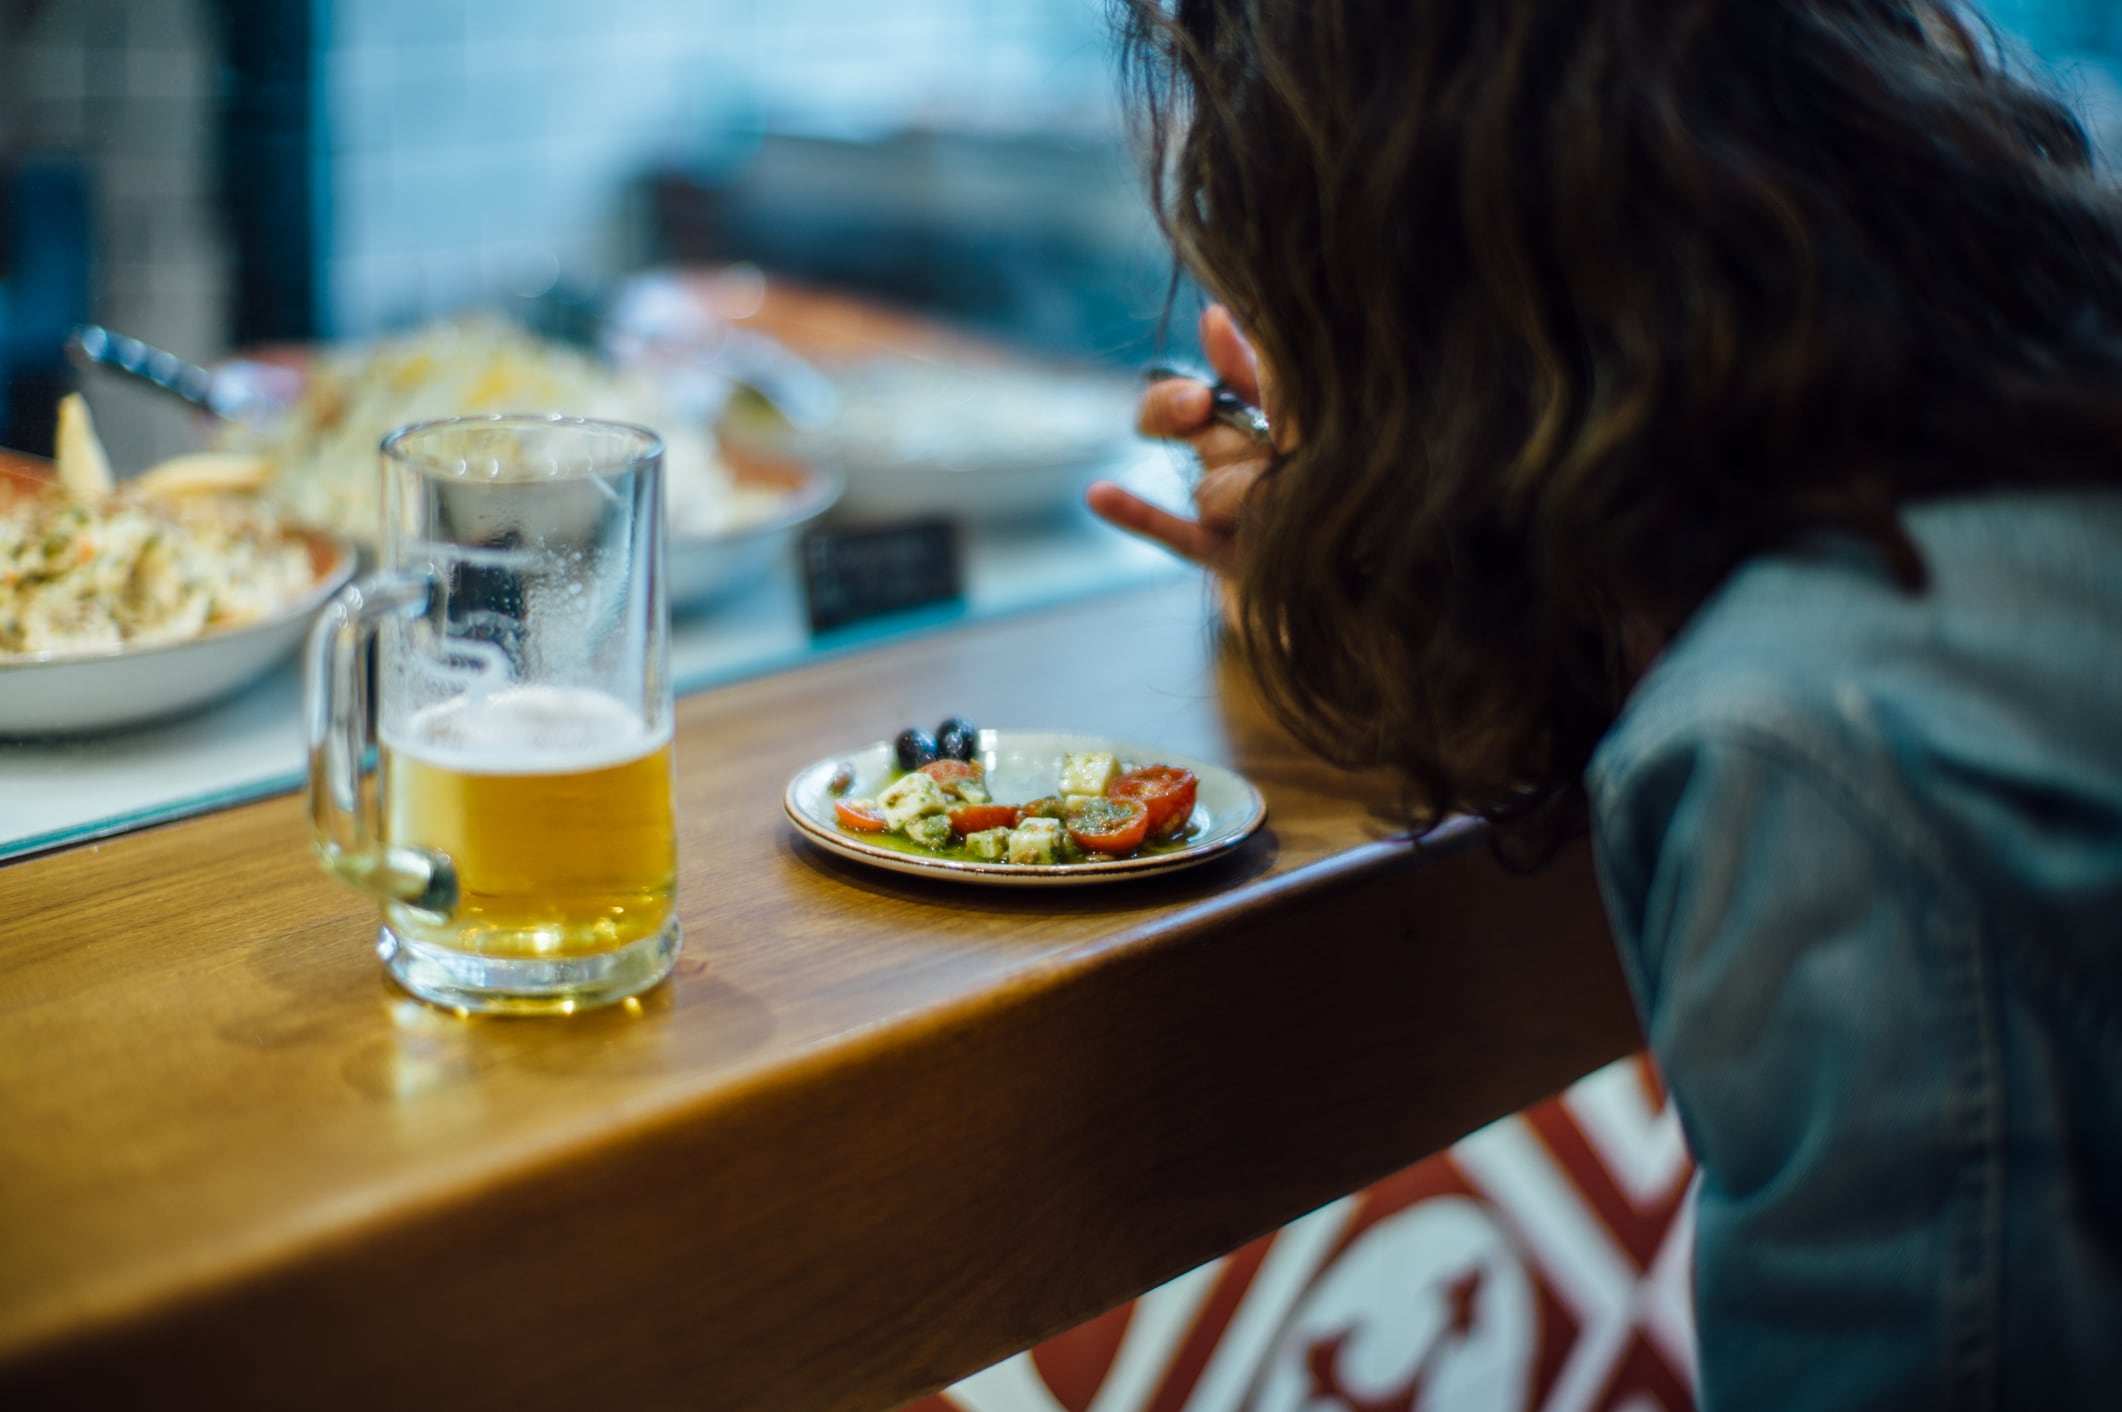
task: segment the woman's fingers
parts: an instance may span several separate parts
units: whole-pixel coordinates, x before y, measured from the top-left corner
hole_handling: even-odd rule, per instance
[[[1215,570],[1223,566],[1230,544],[1228,533],[1167,511],[1144,500],[1110,481],[1097,481],[1090,486],[1085,496],[1090,509],[1117,527],[1161,544],[1182,557]]]
[[[1199,329],[1204,354],[1218,377],[1233,391],[1253,406],[1265,408],[1261,372],[1257,356],[1227,308],[1220,304],[1211,304],[1202,313]]]
[[[1159,543],[1180,556],[1219,572],[1229,572],[1236,531],[1249,494],[1270,463],[1256,452],[1251,458],[1206,471],[1194,488],[1196,519],[1169,512],[1108,481],[1094,482],[1085,498],[1091,510],[1116,527]]]
[[[1195,485],[1193,496],[1200,523],[1206,528],[1227,534],[1234,531],[1251,490],[1269,463],[1257,454],[1257,448],[1250,448],[1255,454],[1207,470]]]
[[[1202,315],[1200,331],[1205,353],[1223,383],[1266,414],[1275,446],[1286,453],[1297,445],[1300,431],[1279,401],[1273,370],[1259,356],[1226,307],[1212,304]]]
[[[1186,439],[1205,471],[1211,473],[1231,464],[1261,460],[1262,445],[1249,435],[1220,423],[1216,424]]]
[[[1208,420],[1211,392],[1204,384],[1188,379],[1167,379],[1147,387],[1138,406],[1138,430],[1142,435],[1156,439],[1186,441],[1206,467],[1213,468],[1225,463],[1258,455],[1259,445],[1250,435],[1221,423]]]
[[[1144,436],[1156,439],[1179,439],[1194,433],[1208,421],[1212,394],[1205,384],[1186,378],[1170,378],[1151,384],[1144,392],[1138,407],[1138,430]]]
[[[1156,542],[1177,554],[1220,573],[1229,570],[1234,535],[1248,493],[1269,462],[1259,442],[1245,432],[1210,419],[1212,392],[1206,384],[1187,378],[1165,378],[1144,389],[1136,425],[1145,437],[1187,442],[1203,469],[1193,491],[1199,518],[1189,518],[1162,509],[1110,482],[1096,482],[1086,492],[1086,502],[1096,514],[1121,529]],[[1255,406],[1261,405],[1262,377],[1258,360],[1226,308],[1213,304],[1202,314],[1201,333],[1204,351],[1223,385]]]

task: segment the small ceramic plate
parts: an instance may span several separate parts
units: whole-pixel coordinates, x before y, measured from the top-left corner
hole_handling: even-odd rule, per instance
[[[270,617],[178,642],[69,655],[0,656],[0,737],[85,733],[135,725],[195,708],[236,691],[279,663],[300,644],[320,606],[354,573],[356,553],[345,541],[315,530],[296,530],[309,552],[316,579],[307,594]]]
[[[1056,732],[982,730],[976,759],[983,765],[990,790],[997,802],[1022,802],[1053,794],[1065,753],[1106,750],[1132,765],[1169,764],[1192,770],[1199,781],[1192,836],[1180,849],[1122,859],[1051,866],[980,862],[898,850],[841,828],[836,821],[829,781],[842,764],[852,767],[855,783],[845,794],[855,797],[873,796],[896,772],[894,745],[881,741],[820,759],[799,772],[787,786],[783,805],[794,824],[810,841],[848,859],[887,870],[974,884],[1021,886],[1062,886],[1101,883],[1180,870],[1220,858],[1242,844],[1263,822],[1267,809],[1258,791],[1243,777],[1219,765],[1133,743]]]

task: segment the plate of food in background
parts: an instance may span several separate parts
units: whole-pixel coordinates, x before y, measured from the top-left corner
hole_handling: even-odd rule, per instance
[[[380,538],[382,506],[376,447],[395,427],[435,418],[486,413],[560,413],[635,423],[656,430],[666,443],[665,476],[672,606],[697,606],[738,590],[773,570],[801,530],[831,507],[841,494],[840,477],[792,456],[724,450],[704,416],[682,406],[667,386],[648,376],[612,367],[587,350],[544,338],[496,316],[445,321],[399,337],[312,351],[300,366],[299,395],[267,416],[223,424],[214,435],[217,448],[260,458],[273,468],[263,492],[302,521],[327,526],[368,548]]]
[[[605,320],[617,346],[643,361],[691,356],[697,364],[720,370],[737,389],[719,419],[726,446],[762,446],[840,473],[846,482],[840,510],[851,519],[935,517],[985,522],[1031,519],[1073,509],[1089,481],[1142,453],[1134,428],[1138,391],[1132,379],[1108,369],[1039,358],[864,299],[769,278],[754,267],[708,271],[659,271],[636,277],[615,298]]]
[[[173,459],[117,485],[78,393],[62,402],[54,462],[10,454],[0,459],[0,736],[74,734],[135,725],[205,706],[256,680],[296,650],[318,608],[355,570],[355,551],[345,539],[299,522],[256,494],[267,468],[254,457],[210,453]]]
[[[825,426],[793,435],[786,444],[797,456],[838,469],[846,480],[845,510],[852,516],[883,519],[937,515],[977,522],[1023,520],[1074,509],[1088,484],[1140,451],[1132,431],[1136,392],[1129,382],[1102,373],[996,358],[973,362],[941,362],[878,355],[832,369],[838,412]]]

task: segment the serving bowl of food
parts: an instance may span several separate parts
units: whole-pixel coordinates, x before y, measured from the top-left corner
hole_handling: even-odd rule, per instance
[[[63,438],[60,467],[12,454],[0,459],[0,736],[75,734],[131,726],[205,706],[253,681],[294,652],[321,604],[353,574],[356,556],[350,542],[293,521],[272,506],[230,486],[240,467],[219,457],[179,462],[122,487],[61,473],[68,463]]]
[[[841,499],[844,483],[838,471],[754,449],[724,447],[721,456],[738,493],[755,499],[752,507],[724,527],[710,532],[671,532],[666,560],[669,599],[674,609],[698,609],[737,593],[774,572],[802,532]]]
[[[646,425],[665,439],[665,495],[670,537],[670,596],[674,607],[698,606],[770,571],[798,534],[840,498],[841,477],[790,455],[748,454],[722,447],[702,414],[688,409],[669,387],[639,372],[613,368],[587,351],[546,339],[499,318],[470,318],[441,322],[402,336],[307,352],[288,361],[299,373],[299,394],[270,416],[219,425],[212,438],[222,452],[259,457],[272,468],[262,492],[301,521],[323,525],[370,549],[380,540],[382,507],[376,447],[397,426],[444,417],[493,413],[561,413]]]
[[[842,471],[848,484],[844,505],[850,515],[882,519],[934,515],[981,522],[1021,520],[1074,508],[1088,482],[1136,453],[1141,445],[1133,430],[1135,390],[1130,382],[1107,374],[1002,357],[948,361],[878,355],[832,367],[839,408],[829,423],[792,436],[786,444],[799,455]]]
[[[843,475],[845,515],[874,520],[939,516],[976,523],[1029,519],[1073,509],[1089,481],[1141,452],[1134,426],[1138,390],[1130,377],[1105,368],[1010,347],[858,296],[768,278],[748,266],[715,271],[655,271],[632,279],[613,302],[607,320],[615,347],[642,363],[691,364],[721,373],[741,391],[722,410],[724,444],[764,446]]]

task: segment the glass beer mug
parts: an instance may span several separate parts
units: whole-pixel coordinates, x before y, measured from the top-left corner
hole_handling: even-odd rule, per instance
[[[381,901],[380,957],[406,989],[436,1004],[476,1011],[569,1011],[638,994],[666,976],[678,953],[672,739],[660,438],[641,428],[565,417],[483,416],[424,423],[393,432],[382,445],[386,521],[379,571],[344,589],[328,606],[310,638],[305,686],[310,800],[316,847],[327,869]],[[362,767],[373,743],[376,787],[365,791]]]

